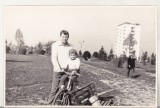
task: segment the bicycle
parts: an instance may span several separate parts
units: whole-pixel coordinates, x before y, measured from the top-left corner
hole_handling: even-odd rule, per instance
[[[76,72],[77,73],[73,74],[73,70],[71,73],[65,72],[65,73],[70,76],[68,77],[69,79],[67,83],[65,84],[65,88],[64,89],[60,89],[59,87],[59,89],[55,96],[54,101],[53,99],[52,105],[71,105],[71,98],[69,94],[68,93],[76,88],[74,83],[73,80],[74,80],[73,77],[75,75],[79,77],[82,76],[82,75]]]
[[[52,105],[69,105],[67,106],[72,105],[83,105],[96,106],[94,105],[103,106],[113,106],[114,104],[115,99],[112,97],[111,99],[107,99],[107,101],[103,101],[104,102],[103,104],[101,100],[101,103],[99,103],[100,101],[96,94],[95,96],[95,91],[96,91],[94,83],[91,83],[87,84],[84,86],[78,89],[75,89],[74,85],[75,86],[72,78],[73,74],[71,73],[69,77],[69,80],[67,84],[66,83],[66,88],[64,89],[59,89],[59,90],[56,94],[54,99]],[[82,76],[81,74],[77,73],[76,73],[78,77]],[[67,72],[66,74],[68,74]]]

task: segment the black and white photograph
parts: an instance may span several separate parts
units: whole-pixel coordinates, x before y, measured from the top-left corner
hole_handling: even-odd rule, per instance
[[[5,106],[85,106],[137,106],[148,107],[157,106],[157,78],[156,63],[157,54],[156,50],[157,26],[157,6],[4,6],[4,29],[6,62],[5,67]]]

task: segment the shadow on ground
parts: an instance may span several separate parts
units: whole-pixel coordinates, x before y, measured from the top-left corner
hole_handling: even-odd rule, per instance
[[[141,76],[142,75],[136,75],[132,76],[132,78],[137,78]]]

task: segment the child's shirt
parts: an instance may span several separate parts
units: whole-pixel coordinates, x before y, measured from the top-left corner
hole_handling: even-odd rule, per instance
[[[80,59],[78,58],[74,59],[76,60],[67,59],[66,64],[66,68],[69,69],[79,69],[80,67]]]

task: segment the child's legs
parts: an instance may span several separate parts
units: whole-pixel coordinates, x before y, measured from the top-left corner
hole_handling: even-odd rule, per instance
[[[73,76],[73,83],[74,81],[75,85],[78,85],[78,79],[77,81],[78,76],[76,75]]]
[[[68,75],[66,74],[62,76],[60,82],[60,86],[63,85],[65,85],[66,79],[67,81]]]

